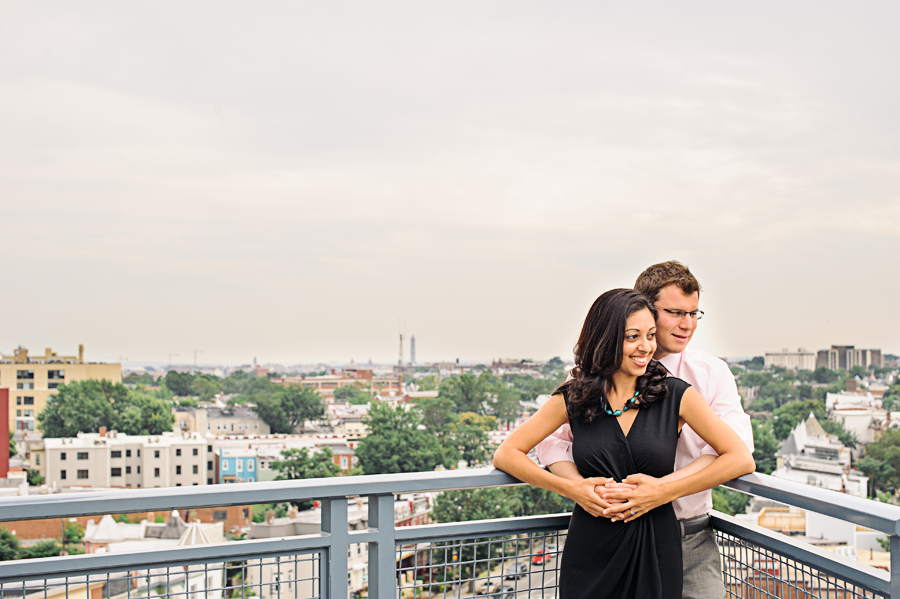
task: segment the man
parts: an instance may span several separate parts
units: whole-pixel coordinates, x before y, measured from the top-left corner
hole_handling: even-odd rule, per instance
[[[636,280],[635,289],[653,300],[658,311],[655,358],[673,375],[688,382],[702,395],[716,414],[733,429],[753,452],[752,430],[749,417],[744,413],[733,376],[725,363],[701,351],[686,349],[703,313],[698,309],[700,284],[685,266],[675,260],[650,266]],[[718,551],[708,513],[712,508],[711,490],[674,500],[673,504],[682,532],[684,581],[683,598],[723,598],[725,593]],[[634,519],[633,514],[615,505],[624,506],[626,501],[646,511],[662,503],[658,480],[635,473],[620,484],[610,483],[601,489],[596,501],[589,505],[581,505],[590,513],[618,519]],[[582,478],[573,462],[571,447],[571,431],[565,426],[536,447],[539,460],[555,474],[567,478]],[[670,477],[681,478],[708,466],[716,457],[716,452],[685,424],[682,430],[676,454],[675,471]]]

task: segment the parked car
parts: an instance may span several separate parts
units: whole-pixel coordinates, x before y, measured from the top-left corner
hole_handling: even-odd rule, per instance
[[[537,565],[541,565],[547,562],[553,558],[553,554],[544,549],[540,549],[535,551],[535,553],[532,558],[532,564]]]
[[[503,571],[504,578],[507,580],[513,580],[528,576],[529,568],[527,563],[523,561],[514,561],[516,562],[506,564]]]
[[[475,596],[492,596],[497,593],[502,592],[504,588],[512,589],[507,585],[505,588],[502,581],[498,579],[489,579],[482,582],[476,586],[475,592]]]
[[[548,555],[552,555],[558,553],[557,545],[555,541],[548,541],[544,543],[544,550]]]

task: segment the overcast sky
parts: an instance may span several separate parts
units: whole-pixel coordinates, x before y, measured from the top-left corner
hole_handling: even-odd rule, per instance
[[[592,299],[610,287],[629,287],[647,264],[675,258],[689,265],[704,286],[700,307],[708,312],[692,345],[719,356],[754,355],[784,347],[818,349],[841,343],[900,352],[898,251],[900,247],[900,8],[889,2],[626,3],[622,2],[154,2],[0,2],[0,182],[3,309],[0,350],[51,348],[70,355],[84,342],[88,358],[191,361],[196,348],[201,362],[396,360],[398,320],[417,338],[418,360],[569,357]]]

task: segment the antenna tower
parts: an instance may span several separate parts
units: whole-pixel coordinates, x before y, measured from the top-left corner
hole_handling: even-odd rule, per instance
[[[403,346],[403,335],[404,334],[400,333],[399,338],[399,358],[398,365],[403,366],[404,357]]]

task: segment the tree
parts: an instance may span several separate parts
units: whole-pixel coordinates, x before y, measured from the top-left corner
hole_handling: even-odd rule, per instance
[[[420,413],[422,423],[426,428],[426,430],[437,436],[442,436],[449,430],[449,426],[454,422],[453,403],[449,398],[439,396],[434,398],[421,398],[416,405],[416,410]]]
[[[713,509],[724,513],[731,516],[737,513],[743,513],[750,501],[750,496],[733,490],[722,487],[716,487],[712,489]]]
[[[848,372],[848,376],[852,378],[854,377],[858,377],[861,379],[866,379],[871,375],[863,366],[859,365],[854,365]]]
[[[817,400],[798,400],[786,403],[774,411],[774,420],[772,428],[774,434],[779,441],[783,441],[789,436],[791,432],[802,420],[806,420],[812,412],[819,421],[825,420],[825,407],[824,402]]]
[[[464,412],[458,416],[458,421],[451,426],[452,447],[459,452],[460,459],[464,460],[470,465],[487,462],[494,448],[486,432],[496,429],[496,418],[489,416],[483,416],[470,412]]]
[[[45,480],[43,476],[36,470],[28,469],[26,473],[27,482],[29,486],[40,486],[44,484]]]
[[[886,430],[879,439],[867,446],[866,451],[866,456],[858,461],[858,467],[873,481],[875,490],[892,491],[900,487],[900,431],[894,429]]]
[[[67,522],[64,531],[66,544],[75,544],[83,542],[84,532],[84,528],[79,522]],[[165,521],[160,519],[162,518],[162,514],[157,514],[157,521]]]
[[[525,516],[571,512],[575,505],[574,501],[542,488],[530,485],[514,487],[509,487],[517,503],[515,515],[521,517]]]
[[[282,460],[274,461],[271,466],[280,473],[275,480],[292,480],[333,477],[340,473],[340,468],[333,462],[333,453],[330,448],[324,447],[319,452],[314,452],[307,448],[295,449],[289,449],[282,451]],[[292,502],[302,511],[310,508],[313,504],[312,500]]]
[[[192,395],[192,387],[194,379],[194,375],[189,373],[181,373],[174,371],[169,371],[161,380],[165,387],[177,396],[188,396]]]
[[[767,474],[771,474],[777,468],[777,459],[775,455],[779,448],[780,444],[772,431],[771,424],[772,421],[751,421],[754,443],[754,448],[753,457],[756,464],[756,471]]]
[[[360,405],[364,405],[372,401],[372,396],[358,385],[348,385],[334,390],[334,397],[335,401],[346,401],[351,404]]]
[[[419,429],[420,419],[418,413],[411,411],[407,412],[401,405],[394,409],[385,403],[377,402],[372,404],[368,414],[362,419],[362,423],[368,426],[369,432],[360,442],[356,450],[356,455],[365,474],[379,474],[430,471],[440,464],[451,465],[453,456],[434,435],[427,431]]]
[[[171,430],[174,423],[174,415],[172,411],[172,402],[154,395],[143,390],[132,390],[125,400],[116,404],[115,408],[117,415],[114,429],[130,435],[158,435]]]
[[[517,419],[521,410],[521,402],[522,396],[521,392],[510,385],[498,380],[494,387],[494,399],[491,412],[502,422],[511,422]]]
[[[9,442],[9,456],[12,457],[16,455],[17,453],[17,447],[15,441],[14,441],[12,433],[10,433]]]
[[[217,394],[221,392],[221,386],[218,377],[203,375],[198,375],[193,380],[190,387],[192,395],[198,396],[201,401],[211,401]]]
[[[0,529],[0,561],[8,561],[17,559],[18,555],[19,545],[17,537],[8,530],[4,529]]]
[[[54,539],[41,541],[30,547],[23,547],[19,549],[19,559],[29,559],[59,556],[62,548],[58,542]]]
[[[273,433],[293,433],[307,421],[321,418],[325,412],[321,396],[314,390],[306,387],[291,385],[270,396],[258,395],[256,399],[256,407],[252,408],[271,428]]]
[[[486,372],[478,376],[467,374],[449,378],[442,382],[439,387],[439,397],[444,397],[451,400],[457,412],[470,412],[483,413],[491,375]]]
[[[50,395],[43,411],[38,414],[37,420],[45,438],[75,437],[78,432],[98,432],[100,427],[104,426],[111,430],[115,429],[117,418],[115,403],[125,404],[128,397],[128,389],[120,383],[115,384],[107,380],[86,380],[60,385],[57,393]]]

